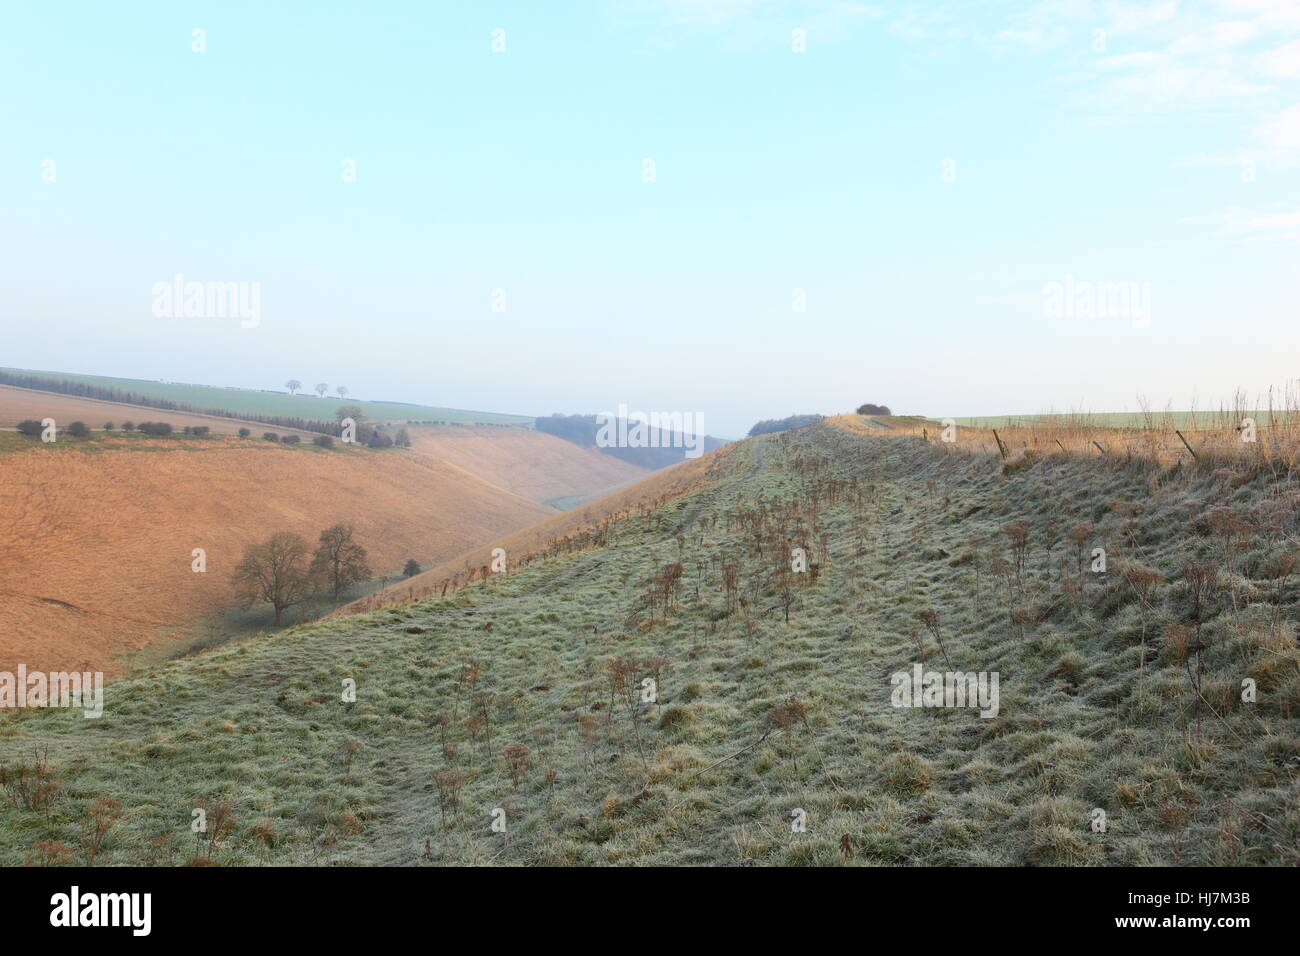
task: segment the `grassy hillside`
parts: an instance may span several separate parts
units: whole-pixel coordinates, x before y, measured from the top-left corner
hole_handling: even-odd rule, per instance
[[[520,424],[532,422],[532,417],[486,412],[479,412],[403,403],[320,397],[310,390],[314,382],[304,384],[307,391],[292,395],[282,392],[160,382],[58,372],[10,369],[2,371],[98,386],[177,403],[197,411],[230,413],[235,417],[244,414],[293,417],[315,420],[334,421],[338,407],[345,405],[358,405],[369,420],[407,420],[501,424]]]
[[[103,719],[29,710],[0,718],[0,763],[11,767],[46,751],[54,799],[33,809],[0,806],[0,863],[20,863],[39,841],[65,843],[82,860],[96,797],[116,799],[122,814],[105,839],[100,862],[603,864],[1295,864],[1300,861],[1300,676],[1294,632],[1300,590],[1286,560],[1299,534],[1295,475],[1257,463],[1235,470],[1046,456],[1005,470],[991,459],[873,429],[858,435],[830,423],[733,444],[707,458],[674,497],[550,539],[549,556],[436,600],[325,621],[183,660],[111,685]],[[918,664],[941,670],[998,671],[1002,696],[996,718],[965,709],[892,707],[891,675]],[[786,574],[794,547],[805,547],[816,573]],[[193,807],[207,807],[210,834],[198,839],[188,829]],[[640,703],[641,680],[658,674],[657,700]],[[1087,570],[1092,547],[1107,549],[1107,571]],[[1241,680],[1256,681],[1257,701],[1241,701]],[[356,703],[340,700],[347,679],[356,681]],[[806,812],[806,832],[791,832],[795,810]],[[1099,808],[1108,816],[1105,833],[1091,828]],[[505,833],[492,831],[495,810],[504,810]]]

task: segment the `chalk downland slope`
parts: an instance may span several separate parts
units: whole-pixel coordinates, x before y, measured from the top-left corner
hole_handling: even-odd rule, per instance
[[[1281,573],[1300,528],[1294,475],[1283,467],[1177,467],[1053,454],[1008,470],[997,460],[913,438],[883,438],[826,424],[729,445],[677,486],[639,485],[651,498],[598,502],[524,533],[550,553],[438,599],[327,620],[176,661],[112,684],[101,721],[49,710],[0,716],[0,764],[15,764],[46,744],[62,796],[47,812],[0,805],[0,863],[19,863],[39,840],[76,845],[86,807],[99,795],[117,798],[125,812],[99,862],[219,863],[893,865],[1294,865],[1300,862],[1300,667],[1295,639],[1300,575]],[[899,708],[894,676],[925,670],[999,673],[997,716],[983,717],[973,706]],[[185,810],[201,799],[227,802],[236,822],[227,839],[196,849]],[[810,571],[790,574],[792,547],[805,548]],[[1107,571],[1090,571],[1093,547],[1107,549]],[[508,837],[489,828],[494,808],[505,810]],[[793,809],[806,811],[806,831],[791,832]],[[343,680],[356,681],[356,702],[341,701]]]
[[[123,650],[182,635],[195,621],[234,602],[230,578],[245,545],[281,530],[299,532],[314,545],[320,529],[339,522],[352,523],[376,573],[395,573],[412,556],[425,565],[455,554],[488,537],[507,533],[555,514],[553,509],[488,483],[447,462],[402,451],[336,447],[331,450],[233,438],[159,439],[118,435],[81,443],[68,439],[0,453],[0,670],[12,670],[19,662],[49,670],[86,665],[113,673]],[[190,571],[194,548],[206,551],[207,573]]]
[[[507,568],[519,568],[579,542],[599,541],[602,530],[621,519],[667,503],[705,487],[719,474],[733,467],[730,446],[673,467],[652,473],[649,477],[526,528],[479,545],[406,580],[400,581],[336,610],[331,616],[344,616],[395,604],[402,604],[432,596],[441,596],[467,584],[492,562],[494,549],[505,551]]]
[[[446,425],[442,426],[406,426],[416,453],[448,462],[490,483],[516,494],[540,502],[569,497],[588,498],[612,491],[650,475],[649,470],[531,429],[511,426]]]

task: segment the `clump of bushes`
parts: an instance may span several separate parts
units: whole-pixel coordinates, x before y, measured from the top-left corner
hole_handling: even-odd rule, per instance
[[[81,421],[75,421],[70,423],[65,429],[68,434],[74,437],[83,438],[89,437],[90,431],[87,425]]]
[[[164,422],[141,422],[136,427],[139,432],[152,436],[159,437],[170,437],[173,433],[173,427],[170,423]]]
[[[313,438],[313,444],[323,448],[334,448],[334,440],[332,436],[326,435],[320,435]]]
[[[802,427],[821,421],[825,417],[819,414],[796,414],[783,419],[764,420],[756,423],[747,434],[751,437],[761,434],[780,432]]]
[[[280,436],[276,433],[268,431],[263,434],[263,439],[270,442],[279,442]]]
[[[291,445],[300,443],[300,436],[293,434],[282,436],[281,443]]]
[[[27,437],[39,437],[43,429],[39,421],[29,419],[18,422],[17,431],[21,434]]]

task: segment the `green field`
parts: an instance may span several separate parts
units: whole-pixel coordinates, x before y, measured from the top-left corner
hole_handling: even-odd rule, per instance
[[[860,438],[823,424],[728,445],[707,485],[603,529],[599,546],[577,546],[444,598],[306,625],[214,649],[114,682],[98,721],[65,711],[19,711],[0,717],[0,766],[32,765],[48,746],[48,802],[0,801],[0,864],[20,864],[37,847],[83,862],[95,798],[115,799],[121,812],[103,844],[101,864],[842,865],[1295,865],[1300,862],[1300,673],[1294,636],[1300,578],[1273,574],[1297,534],[1295,511],[1276,507],[1294,488],[1294,475],[1257,464],[1228,469],[1052,458],[1013,469],[914,439]],[[999,710],[897,707],[891,675],[924,668],[1001,674]],[[230,829],[197,838],[188,827],[196,806],[233,815]],[[1191,561],[1218,571],[1196,612],[1182,571]],[[819,573],[787,577],[792,546],[805,546]],[[1110,552],[1108,571],[1090,571],[1091,547]],[[1195,688],[1195,633],[1203,637],[1204,676]],[[671,592],[655,584],[678,562],[683,572]],[[649,673],[659,673],[654,699],[639,697]],[[1243,679],[1257,685],[1257,699],[1242,701]],[[341,699],[346,680],[356,681],[356,702]],[[727,566],[736,566],[734,594],[725,587]]]
[[[360,406],[364,415],[371,421],[393,420],[402,421],[412,420],[469,423],[512,424],[532,423],[533,417],[379,401],[364,401],[350,396],[345,400],[334,397],[321,398],[311,391],[291,396],[287,392],[265,391],[149,381],[57,372],[4,368],[9,373],[36,376],[123,390],[147,397],[175,402],[202,412],[228,412],[232,418],[248,414],[334,421],[338,407],[346,404]]]

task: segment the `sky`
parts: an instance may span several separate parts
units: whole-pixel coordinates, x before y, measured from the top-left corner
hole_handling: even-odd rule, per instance
[[[848,411],[864,401],[935,417],[1087,410],[1217,406],[1240,387],[1253,396],[1300,377],[1300,1],[859,3],[842,0],[568,0],[564,3],[4,2],[0,23],[0,365],[266,389],[296,380],[346,385],[352,396],[526,414],[629,409],[697,414],[710,434],[738,438],[759,418]],[[183,282],[244,284],[259,293],[256,322],[222,314],[160,315],[158,288]]]

